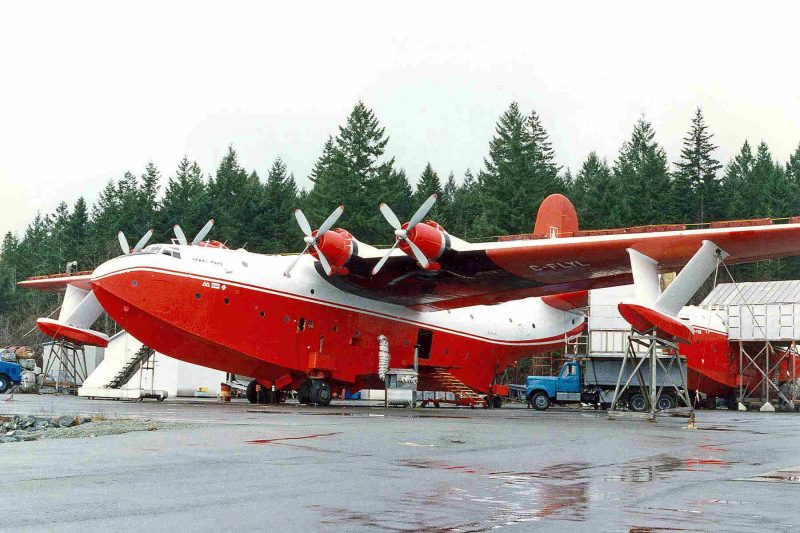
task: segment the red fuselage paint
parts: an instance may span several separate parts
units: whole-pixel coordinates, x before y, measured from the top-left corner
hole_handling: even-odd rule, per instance
[[[325,378],[336,388],[383,387],[377,376],[378,336],[385,335],[390,341],[391,367],[411,367],[420,329],[434,332],[429,352],[419,359],[422,388],[425,384],[425,369],[444,368],[469,387],[485,393],[497,372],[526,356],[563,346],[564,340],[575,336],[584,328],[584,315],[551,307],[537,297],[496,305],[430,312],[422,312],[350,294],[333,286],[314,268],[314,258],[304,257],[288,279],[282,274],[293,257],[254,254],[243,251],[193,246],[156,246],[143,253],[119,257],[100,266],[93,274],[91,284],[100,304],[119,325],[140,341],[163,354],[185,361],[259,379],[285,388],[297,386],[311,374]],[[160,252],[168,249],[179,252],[168,255]]]

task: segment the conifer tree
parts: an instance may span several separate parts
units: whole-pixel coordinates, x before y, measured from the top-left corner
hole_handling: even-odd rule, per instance
[[[65,241],[67,249],[69,252],[69,260],[73,260],[78,261],[78,270],[87,270],[92,268],[96,265],[91,264],[89,256],[90,251],[88,242],[90,229],[89,222],[89,216],[86,202],[83,197],[79,197],[74,206],[72,211],[69,216],[65,232]]]
[[[315,165],[310,178],[313,184],[307,199],[312,224],[319,224],[340,204],[346,204],[346,210],[339,224],[348,228],[358,239],[370,242],[385,242],[390,232],[385,230],[386,225],[377,208],[380,202],[387,202],[401,219],[407,217],[410,204],[410,188],[403,172],[395,172],[393,159],[383,160],[388,139],[375,114],[362,103],[358,102],[335,138],[327,141],[322,155]],[[392,201],[401,203],[392,206]]]
[[[686,223],[704,222],[721,218],[722,214],[722,207],[719,194],[720,184],[718,172],[723,166],[712,156],[717,147],[711,141],[713,135],[708,130],[701,109],[697,108],[695,115],[691,122],[691,128],[684,140],[680,159],[675,164],[677,169],[674,175],[673,184],[672,213],[674,221]]]
[[[586,229],[599,229],[620,226],[621,222],[618,204],[617,192],[613,187],[612,173],[606,161],[600,158],[596,152],[591,152],[582,165],[572,184],[571,195],[578,214],[579,227]]]
[[[221,161],[214,177],[208,183],[209,208],[210,214],[217,222],[217,227],[225,229],[225,234],[231,246],[243,246],[249,242],[252,235],[251,223],[257,215],[261,202],[261,186],[256,175],[249,174],[238,164],[237,155],[232,146],[229,146],[228,151]]]
[[[752,189],[752,181],[751,176],[754,160],[749,142],[745,141],[738,154],[728,163],[723,180],[721,193],[725,208],[725,217],[731,219],[749,218],[751,211],[751,202],[756,191]]]
[[[171,228],[176,224],[180,225],[188,238],[192,238],[212,216],[210,212],[207,189],[201,170],[196,162],[191,162],[185,155],[179,163],[174,177],[169,179],[166,187],[159,214],[161,230],[169,240],[172,236]]]
[[[288,173],[286,165],[281,158],[277,158],[270,169],[267,178],[262,197],[262,204],[254,223],[259,251],[273,253],[288,252],[298,241],[296,223],[292,213],[297,204],[297,189],[293,175]]]
[[[451,225],[453,218],[452,212],[453,208],[453,203],[458,191],[458,185],[455,179],[454,173],[451,171],[444,185],[441,198],[438,202],[439,206],[440,220],[436,220],[447,229]]]
[[[160,173],[153,162],[149,162],[146,167],[141,179],[141,185],[139,191],[139,224],[147,229],[154,228],[158,222],[157,213],[160,206],[158,204],[158,194],[160,186]],[[161,236],[162,232],[157,230],[156,234]]]
[[[433,194],[437,195],[437,201],[429,212],[426,218],[436,221],[441,224],[445,222],[442,217],[442,215],[446,209],[447,199],[443,196],[442,186],[438,175],[433,169],[430,163],[427,163],[414,190],[412,211],[421,205]]]
[[[614,181],[619,193],[621,221],[622,225],[633,226],[660,223],[664,223],[665,206],[669,205],[671,191],[665,151],[655,142],[655,132],[651,124],[641,117],[635,124],[630,140],[623,144],[613,168]]]
[[[559,167],[555,164],[553,150],[539,117],[534,111],[527,119],[522,115],[515,101],[501,116],[497,124],[494,138],[490,142],[489,157],[485,159],[485,171],[480,173],[479,180],[482,191],[484,218],[486,222],[478,233],[484,234],[489,228],[487,224],[493,225],[503,233],[522,233],[531,231],[539,205],[548,194],[564,191],[564,184],[559,178]]]

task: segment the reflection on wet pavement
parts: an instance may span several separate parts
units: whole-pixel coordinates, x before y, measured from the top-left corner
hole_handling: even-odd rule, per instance
[[[708,471],[715,467],[728,467],[732,464],[727,460],[708,458],[681,458],[666,454],[661,454],[648,458],[629,462],[622,465],[619,473],[605,476],[604,481],[618,481],[632,483],[650,482],[665,479],[677,472],[699,472]]]

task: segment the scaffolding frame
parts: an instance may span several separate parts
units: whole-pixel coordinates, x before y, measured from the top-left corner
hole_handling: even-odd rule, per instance
[[[774,392],[774,399],[780,399],[794,411],[798,405],[798,375],[797,361],[800,356],[797,343],[794,339],[783,350],[776,350],[777,342],[764,338],[762,347],[753,355],[748,350],[747,344],[755,344],[739,340],[738,344],[739,352],[739,369],[736,401],[743,404],[755,398],[753,392],[760,391],[761,396],[758,400],[771,404],[770,392]],[[788,397],[779,387],[781,366],[788,359],[790,374],[789,380],[791,392]],[[755,382],[751,381],[752,375],[744,373],[753,368],[757,373],[757,378]]]
[[[694,423],[694,411],[687,387],[687,379],[678,350],[677,343],[660,337],[651,333],[631,333],[628,338],[628,346],[623,358],[609,410],[609,414],[620,411],[621,401],[627,391],[632,385],[637,387],[641,390],[646,402],[646,410],[651,421],[655,421],[657,415],[667,412],[657,410],[658,401],[665,390],[674,389],[678,398],[682,401],[689,412],[684,414]],[[643,374],[643,368],[645,361],[649,362],[650,379],[648,383]],[[672,369],[676,364],[680,377],[680,383],[676,383],[672,376]],[[630,364],[633,368],[623,384],[623,379]],[[658,384],[658,368],[662,369],[663,380]],[[637,347],[644,347],[646,352],[637,351]],[[638,384],[632,384],[634,377],[637,377]],[[673,415],[678,413],[673,412],[668,414]]]
[[[55,370],[57,373],[54,379],[54,386],[55,394],[65,393],[70,394],[76,394],[79,387],[88,378],[88,368],[83,345],[73,343],[65,339],[59,339],[48,343],[49,349],[47,356],[47,360],[43,374],[45,381],[50,376],[50,372]]]

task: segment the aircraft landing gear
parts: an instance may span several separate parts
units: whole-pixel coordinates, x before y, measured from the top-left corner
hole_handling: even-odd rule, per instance
[[[319,379],[309,379],[301,384],[298,390],[298,401],[302,404],[314,404],[322,406],[326,406],[330,404],[332,397],[331,389],[329,384],[323,380]]]
[[[281,403],[285,401],[285,392],[277,390],[273,393],[271,389],[262,386],[258,388],[258,383],[256,380],[252,380],[248,385],[246,391],[246,396],[249,402],[253,404],[266,404]]]

